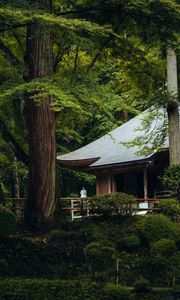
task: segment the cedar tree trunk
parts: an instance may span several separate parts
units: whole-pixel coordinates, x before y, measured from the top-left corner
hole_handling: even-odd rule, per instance
[[[46,219],[52,215],[55,208],[55,187],[56,167],[55,120],[54,113],[51,108],[51,104],[52,100],[51,96],[43,96],[43,99],[40,97],[40,102],[32,100],[32,96],[41,96],[41,91],[35,91],[27,95],[26,96],[26,108],[28,133],[29,151],[29,193],[27,205],[27,218],[30,226],[35,227],[39,221]],[[28,69],[28,80],[30,80],[41,77],[49,77],[52,73],[52,44],[50,32],[46,26],[39,24],[29,25],[27,32],[27,45],[26,62]],[[51,11],[52,4],[52,0],[39,0],[38,2],[43,6],[46,11]]]
[[[169,147],[170,165],[176,164],[180,164],[180,125],[179,108],[178,93],[177,72],[177,65],[176,54],[174,50],[170,47],[168,47],[167,52],[167,84],[168,92],[173,99],[172,100],[168,107],[168,115],[169,137]]]
[[[17,159],[18,158],[14,157],[13,168],[13,179],[14,193],[13,198],[20,198],[20,190],[19,177],[18,170]]]

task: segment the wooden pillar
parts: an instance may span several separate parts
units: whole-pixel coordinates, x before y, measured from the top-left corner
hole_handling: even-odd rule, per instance
[[[117,192],[117,188],[116,179],[115,175],[110,173],[104,172],[105,173],[101,173],[97,174],[96,179],[96,195],[101,195],[110,193],[114,193]]]
[[[143,173],[144,177],[144,199],[148,199],[148,188],[147,173],[147,167],[145,167],[144,170],[144,175]]]
[[[103,195],[111,192],[111,176],[110,178],[109,174],[105,173],[100,173],[102,174],[98,174],[96,178],[96,194],[99,195]]]
[[[100,187],[99,178],[100,177],[96,176],[96,195],[99,195],[100,193]]]
[[[115,179],[115,175],[113,174],[111,178],[112,192],[112,193],[116,193],[117,191],[117,185]]]
[[[112,178],[111,174],[108,174],[108,193],[111,193],[112,191],[111,180],[111,176]]]

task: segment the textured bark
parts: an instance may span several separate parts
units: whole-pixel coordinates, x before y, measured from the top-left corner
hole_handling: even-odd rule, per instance
[[[13,175],[14,189],[14,193],[13,198],[20,198],[20,188],[19,177],[18,170],[17,159],[18,158],[14,157],[13,170]]]
[[[170,164],[180,164],[180,139],[179,120],[179,114],[178,105],[175,105],[168,108],[168,114],[169,132],[169,150]]]
[[[169,47],[167,50],[167,76],[168,92],[173,99],[172,98],[173,101],[169,104],[168,108],[169,138],[169,148],[170,164],[180,164],[180,128],[179,109],[178,93],[177,72],[177,64],[175,51],[171,48]]]
[[[47,218],[52,215],[55,207],[55,179],[56,175],[55,166],[56,159],[55,144],[55,120],[54,113],[51,108],[52,97],[46,96],[38,103],[33,100],[32,96],[41,96],[40,91],[36,91],[32,94],[26,95],[26,106],[28,130],[29,152],[29,197],[27,207],[29,221],[36,223],[41,220]],[[51,35],[48,29],[42,25],[30,25],[27,30],[27,51],[26,56],[29,73],[29,80],[40,77],[50,76],[52,73],[52,46]],[[47,10],[51,11],[51,0],[40,0],[39,3]]]

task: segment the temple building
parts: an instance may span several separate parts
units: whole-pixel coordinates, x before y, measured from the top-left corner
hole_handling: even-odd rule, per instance
[[[127,147],[126,143],[130,142],[136,138],[141,136],[143,137],[148,135],[147,131],[142,128],[142,121],[147,117],[149,112],[145,110],[145,112],[135,117],[114,130],[105,135],[93,142],[73,152],[63,155],[57,157],[58,162],[64,166],[79,170],[96,175],[96,194],[104,194],[114,192],[123,192],[133,194],[138,198],[145,198],[143,199],[153,198],[155,194],[163,189],[160,178],[162,176],[164,169],[169,165],[169,153],[168,149],[169,145],[168,138],[166,138],[160,151],[152,153],[146,156],[136,153],[141,149],[137,146]],[[162,115],[160,114],[158,119],[152,121],[150,132],[149,134],[153,136],[157,128],[161,128],[164,121]]]

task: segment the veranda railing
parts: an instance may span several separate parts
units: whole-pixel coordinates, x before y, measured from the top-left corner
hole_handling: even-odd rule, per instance
[[[60,198],[62,210],[68,213],[72,221],[76,219],[80,219],[81,218],[90,216],[90,211],[87,199],[75,198]],[[141,212],[151,211],[156,208],[156,206],[159,201],[159,197],[157,198],[150,198],[146,199],[142,198],[137,198],[136,200],[137,204],[136,211]],[[25,198],[5,198],[5,202],[8,207],[18,216],[22,216],[24,213],[24,208]]]

